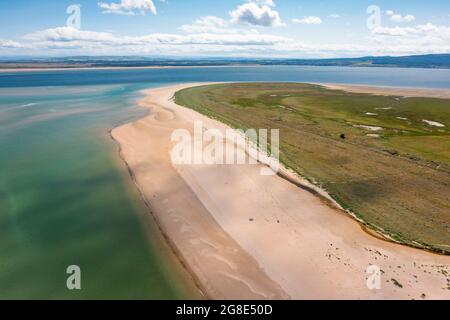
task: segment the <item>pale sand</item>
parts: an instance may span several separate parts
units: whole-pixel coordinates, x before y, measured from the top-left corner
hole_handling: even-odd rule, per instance
[[[359,85],[331,84],[326,84],[316,83],[330,89],[337,90],[341,90],[354,93],[365,93],[377,95],[387,95],[409,97],[426,97],[435,98],[450,99],[450,89],[439,89],[417,88],[404,88],[386,87],[382,87]]]
[[[426,299],[450,299],[449,281],[450,257],[438,255],[381,240],[364,232],[358,223],[348,215],[317,196],[277,176],[260,176],[260,165],[218,165],[172,166],[169,154],[172,145],[170,137],[174,129],[184,128],[193,132],[193,120],[202,120],[205,127],[226,130],[226,126],[174,103],[172,97],[176,91],[194,85],[190,84],[148,90],[139,105],[151,109],[151,114],[145,118],[113,130],[112,135],[121,144],[122,155],[128,164],[141,191],[152,209],[153,213],[172,245],[209,297],[232,299],[288,299],[421,299],[422,293]],[[366,269],[371,263],[383,269],[381,290],[368,290],[366,283]],[[404,288],[396,285],[397,280]],[[305,182],[298,178],[297,183]]]

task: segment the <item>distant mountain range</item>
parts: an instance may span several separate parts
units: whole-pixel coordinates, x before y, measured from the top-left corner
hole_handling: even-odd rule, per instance
[[[426,68],[450,68],[450,54],[433,54],[431,55],[420,55],[396,57],[387,56],[377,57],[346,58],[324,59],[276,59],[254,58],[172,58],[128,56],[124,57],[116,56],[107,56],[97,57],[85,56],[50,58],[0,58],[0,69],[37,68],[79,68],[86,67],[90,68],[101,67],[155,67],[159,66],[163,67],[178,66],[213,66],[252,65],[263,65],[324,66],[378,67]]]

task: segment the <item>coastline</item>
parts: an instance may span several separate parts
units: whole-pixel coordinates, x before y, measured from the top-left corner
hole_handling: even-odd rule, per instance
[[[263,177],[258,174],[258,166],[226,167],[220,166],[171,166],[168,155],[170,134],[174,128],[185,128],[191,131],[193,120],[201,120],[210,128],[227,129],[225,125],[175,104],[171,99],[175,92],[183,88],[195,86],[191,84],[148,90],[145,97],[139,101],[139,106],[151,109],[151,114],[133,123],[114,129],[111,134],[121,147],[121,153],[135,182],[163,232],[198,283],[210,298],[241,299],[260,298],[293,299],[406,299],[426,297],[450,299],[450,291],[442,289],[442,277],[439,266],[449,269],[450,257],[434,255],[427,252],[380,240],[362,230],[358,222],[352,219],[341,210],[333,208],[311,193],[279,176]],[[381,291],[371,291],[366,288],[365,270],[369,264],[382,264],[382,270],[390,275],[387,287]],[[420,279],[413,277],[417,273],[425,273],[420,266],[429,265],[431,274],[420,275]],[[414,288],[407,292],[395,284],[412,285],[415,280]],[[403,269],[399,273],[394,269],[401,265]],[[271,189],[263,188],[266,184],[271,185]],[[300,185],[305,186],[305,181],[299,181]],[[271,248],[279,242],[279,248]]]
[[[450,89],[443,89],[421,88],[410,88],[406,87],[402,88],[397,87],[381,86],[358,85],[346,84],[322,83],[313,83],[319,85],[332,90],[338,90],[345,91],[353,93],[363,93],[377,95],[395,96],[410,97],[422,97],[433,98],[450,99]]]
[[[158,152],[169,147],[171,127],[164,128],[164,123],[173,120],[170,113],[152,103],[145,102],[145,98],[139,101],[139,106],[151,108],[152,114],[136,122],[113,129],[111,134],[115,141],[119,143],[122,156],[125,160],[130,171],[153,216],[158,222],[163,234],[169,241],[174,252],[180,259],[206,297],[213,299],[289,299],[288,295],[264,273],[256,261],[241,248],[213,219],[195,194],[179,176],[175,169],[170,164],[169,154]],[[149,142],[148,132],[155,139]],[[188,85],[174,87],[180,90]],[[182,123],[175,122],[175,126],[183,126]],[[153,126],[151,132],[144,130]],[[145,170],[139,170],[140,166],[145,166]],[[173,95],[169,91],[168,100]],[[150,149],[157,152],[146,153]],[[134,143],[139,140],[138,146]],[[137,155],[142,150],[142,154]]]
[[[112,134],[113,128],[108,133],[109,137],[117,147],[118,151],[118,156],[117,160],[124,169],[131,179],[131,182],[135,188],[136,193],[146,214],[139,217],[142,223],[149,226],[149,230],[146,234],[150,241],[155,241],[155,237],[157,243],[155,247],[158,247],[158,251],[162,260],[162,264],[168,268],[167,273],[174,272],[181,276],[176,277],[175,281],[181,281],[175,285],[187,297],[194,299],[203,300],[209,298],[205,289],[186,264],[177,248],[165,232],[161,225],[152,212],[151,207],[149,203],[138,184],[135,176],[131,168],[123,154],[121,145],[115,140]]]
[[[10,68],[12,69],[4,68],[0,68],[0,73],[18,73],[37,72],[60,71],[84,71],[113,70],[135,70],[158,69],[183,69],[206,68],[212,68],[251,67],[259,67],[260,65],[251,64],[247,65],[225,65],[193,66],[143,66],[131,67],[133,66],[125,67],[71,67],[63,68],[65,67],[45,68]]]

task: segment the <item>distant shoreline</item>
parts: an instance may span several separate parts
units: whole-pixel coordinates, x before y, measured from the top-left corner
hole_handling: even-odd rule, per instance
[[[261,64],[255,63],[243,64],[238,63],[234,64],[214,65],[161,65],[139,66],[81,66],[71,65],[50,67],[52,66],[38,67],[25,67],[19,66],[17,67],[5,68],[4,64],[0,63],[0,73],[8,73],[35,72],[58,71],[68,71],[91,70],[134,70],[157,69],[184,69],[207,68],[227,68],[250,67],[319,67],[364,68],[380,68],[391,69],[395,68],[404,69],[418,69],[441,70],[449,71],[450,67],[437,67],[405,66],[383,65],[325,65],[303,64]]]
[[[134,70],[157,69],[183,69],[206,68],[216,68],[239,67],[259,67],[264,65],[259,65],[255,64],[243,65],[237,64],[235,65],[219,65],[197,66],[142,66],[110,67],[57,67],[53,68],[49,67],[39,68],[0,68],[0,73],[12,73],[16,72],[20,73],[33,72],[60,71],[69,71],[106,70]]]

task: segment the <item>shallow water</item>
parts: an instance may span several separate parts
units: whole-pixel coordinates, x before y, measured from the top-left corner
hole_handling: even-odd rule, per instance
[[[0,74],[0,298],[50,299],[55,298],[103,299],[108,298],[166,299],[191,297],[190,284],[184,282],[184,273],[178,268],[171,268],[172,261],[155,228],[143,222],[148,212],[143,206],[125,168],[117,156],[117,148],[108,135],[110,128],[145,115],[145,110],[135,107],[140,89],[184,82],[213,81],[286,81],[352,83],[375,85],[411,87],[450,88],[450,70],[316,67],[232,67],[226,68],[61,71]],[[82,272],[82,290],[74,292],[66,289],[66,268],[70,265],[80,265]]]
[[[137,97],[135,88],[120,86],[102,86],[95,89],[79,87],[75,89],[57,88],[48,91],[44,94],[34,89],[23,89],[20,95],[11,95],[2,90],[0,97],[0,298],[81,298],[116,298],[157,299],[184,298],[185,290],[177,285],[177,277],[166,270],[157,239],[149,243],[145,232],[156,233],[155,229],[146,230],[139,219],[146,213],[124,167],[118,159],[116,146],[109,137],[108,130],[119,123],[129,121],[143,115],[145,110],[135,108],[133,102]],[[82,290],[77,293],[66,289],[66,268],[70,265],[79,265],[82,271]]]

